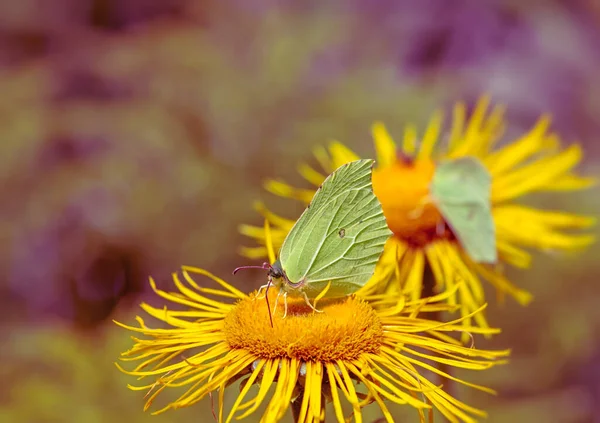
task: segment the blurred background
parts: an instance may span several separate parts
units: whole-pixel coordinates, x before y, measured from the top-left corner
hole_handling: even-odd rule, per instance
[[[251,207],[255,199],[267,200],[279,213],[292,217],[299,212],[298,206],[267,195],[260,187],[266,177],[280,177],[302,185],[295,168],[299,160],[311,160],[311,148],[335,138],[364,155],[373,156],[370,123],[381,119],[397,140],[405,123],[414,122],[422,130],[432,112],[462,99],[471,105],[483,92],[508,107],[507,139],[529,129],[541,113],[553,114],[553,127],[568,143],[581,142],[587,152],[580,172],[592,176],[600,171],[600,0],[397,1],[348,0],[344,2],[273,0],[23,0],[0,3],[0,256],[0,421],[4,423],[107,422],[197,422],[209,416],[210,401],[156,417],[142,411],[144,393],[125,389],[132,378],[119,374],[113,364],[120,352],[132,346],[128,335],[110,320],[132,321],[141,300],[157,301],[148,292],[147,276],[152,275],[164,289],[170,286],[169,274],[183,264],[204,267],[248,291],[264,283],[249,273],[231,278],[231,269],[249,261],[239,256],[238,246],[251,242],[237,234],[238,223],[262,223]],[[488,422],[600,422],[600,295],[598,247],[578,255],[538,255],[530,272],[509,272],[515,282],[536,294],[532,305],[522,309],[512,301],[490,307],[490,323],[503,327],[503,334],[490,341],[477,340],[477,348],[513,348],[512,364],[488,372],[460,375],[499,390],[498,398],[461,390],[462,399],[491,413]],[[538,205],[598,215],[600,192],[594,191],[535,197]],[[380,416],[372,405],[366,415],[373,420]],[[397,421],[416,421],[413,413]]]

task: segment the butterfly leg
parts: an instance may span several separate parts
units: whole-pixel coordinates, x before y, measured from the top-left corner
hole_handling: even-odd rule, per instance
[[[304,292],[302,292],[302,294],[304,298],[307,305],[314,311],[320,313],[323,311],[317,309],[311,304],[309,299],[306,293]]]
[[[278,302],[281,295],[281,290],[279,290],[278,294],[277,294],[274,307],[273,314],[276,314],[278,306]]]
[[[284,320],[287,315],[288,308],[287,297],[288,293],[286,292],[285,291],[283,295],[284,299],[284,314],[282,318]]]
[[[260,294],[261,290],[265,289],[270,286],[268,282],[267,284],[260,286],[256,294],[255,299],[259,299],[258,298]]]

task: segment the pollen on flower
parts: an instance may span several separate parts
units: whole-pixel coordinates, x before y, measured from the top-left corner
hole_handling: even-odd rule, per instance
[[[384,335],[382,323],[371,306],[361,299],[352,296],[339,301],[320,301],[318,307],[323,313],[315,313],[305,304],[304,299],[288,298],[288,315],[283,319],[284,307],[281,297],[273,317],[273,327],[271,327],[264,295],[252,295],[238,302],[225,318],[223,330],[226,342],[230,348],[246,350],[263,359],[286,358],[294,358],[302,361],[333,362],[337,360],[354,360],[364,353],[378,353],[384,339]],[[268,292],[272,308],[276,298],[276,293]]]
[[[435,164],[430,158],[415,160],[397,160],[389,166],[375,169],[372,177],[373,189],[380,202],[389,227],[396,236],[413,245],[421,247],[430,242],[436,235],[443,221],[442,215],[431,201],[429,194],[430,185],[435,171]]]

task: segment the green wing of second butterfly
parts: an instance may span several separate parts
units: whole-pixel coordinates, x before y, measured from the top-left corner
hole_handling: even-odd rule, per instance
[[[453,160],[442,162],[437,166],[431,186],[431,192],[437,205],[445,219],[471,258],[478,262],[495,263],[497,258],[495,227],[491,210],[491,178],[487,170],[476,158],[464,157]]]
[[[295,282],[306,281],[309,295],[311,290],[322,289],[330,280],[332,284],[328,296],[348,294],[355,291],[366,283],[373,274],[376,264],[391,233],[388,227],[379,201],[373,192],[371,177],[374,160],[359,160],[344,165],[328,176],[314,196],[310,204],[292,228],[280,249],[280,259],[282,267],[290,281]]]

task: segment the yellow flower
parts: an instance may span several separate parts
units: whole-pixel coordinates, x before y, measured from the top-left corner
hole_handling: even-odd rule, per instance
[[[453,295],[448,296],[448,304],[460,304],[463,316],[468,315],[485,303],[482,278],[492,283],[500,294],[508,294],[525,306],[532,298],[530,293],[515,286],[503,274],[500,262],[527,269],[532,258],[526,248],[545,250],[576,250],[593,243],[593,235],[569,234],[566,229],[582,229],[594,224],[593,218],[556,211],[546,211],[514,203],[516,199],[532,192],[547,191],[571,191],[586,188],[593,184],[593,179],[579,177],[571,172],[583,155],[578,144],[561,150],[557,135],[548,132],[549,117],[542,117],[532,129],[515,141],[500,147],[495,146],[503,133],[503,108],[495,107],[487,114],[489,99],[483,98],[477,105],[470,119],[466,120],[465,105],[457,104],[454,108],[450,133],[442,136],[443,114],[435,113],[419,143],[416,128],[412,125],[406,125],[402,147],[398,148],[382,123],[375,123],[372,128],[377,158],[377,167],[373,173],[373,189],[380,201],[389,226],[394,234],[387,243],[374,275],[363,292],[402,292],[414,300],[435,287],[434,292],[452,291],[458,281],[463,281]],[[496,231],[499,264],[495,266],[484,265],[471,260],[443,220],[441,213],[430,200],[430,185],[439,159],[473,156],[486,167],[492,178],[491,202]],[[299,165],[299,172],[310,183],[318,187],[327,175],[340,166],[359,157],[339,142],[331,142],[328,149],[320,147],[313,151],[324,173],[304,164]],[[275,194],[309,203],[314,193],[314,189],[299,189],[277,180],[267,181],[266,189]],[[256,207],[273,225],[274,246],[279,247],[295,221],[278,216],[259,203]],[[264,245],[264,232],[258,227],[242,225],[241,232]],[[243,248],[243,254],[251,258],[265,257],[267,249],[260,247]],[[486,317],[481,313],[472,316],[478,326],[487,327]],[[438,141],[441,137],[448,140],[442,147]],[[468,317],[463,323],[470,325],[472,321]]]
[[[472,333],[496,333],[497,330],[461,326],[459,321],[443,323],[422,318],[417,314],[451,309],[443,297],[399,303],[397,298],[390,300],[383,296],[367,298],[352,296],[336,301],[322,299],[318,304],[323,313],[313,313],[302,300],[288,299],[288,312],[284,319],[282,303],[273,312],[273,326],[262,294],[244,294],[205,270],[191,267],[182,267],[183,280],[176,272],[172,276],[179,292],[168,293],[158,289],[151,278],[152,289],[162,298],[187,308],[181,311],[142,304],[142,308],[151,316],[167,324],[168,328],[151,328],[138,316],[139,327],[120,325],[145,337],[136,339],[132,349],[122,354],[122,360],[141,362],[131,371],[121,371],[141,378],[152,378],[150,383],[130,389],[147,391],[146,410],[165,388],[182,389],[178,399],[155,412],[190,406],[213,392],[218,391],[218,420],[227,422],[248,416],[265,404],[262,422],[278,422],[290,408],[297,422],[323,421],[326,403],[331,402],[330,411],[340,423],[351,417],[358,422],[362,421],[361,408],[376,401],[388,423],[395,421],[386,406],[386,401],[413,406],[422,421],[427,421],[435,408],[453,422],[472,422],[485,413],[456,399],[420,373],[423,369],[459,383],[492,393],[489,389],[458,379],[436,368],[441,363],[447,367],[481,370],[503,363],[509,351],[488,351],[465,347],[450,335],[467,329]],[[224,415],[224,399],[226,388],[242,377],[240,391],[228,412]],[[218,289],[201,287],[192,278],[193,273],[206,276],[222,286]],[[277,295],[274,288],[269,293],[272,305]],[[254,383],[260,386],[250,394]]]

